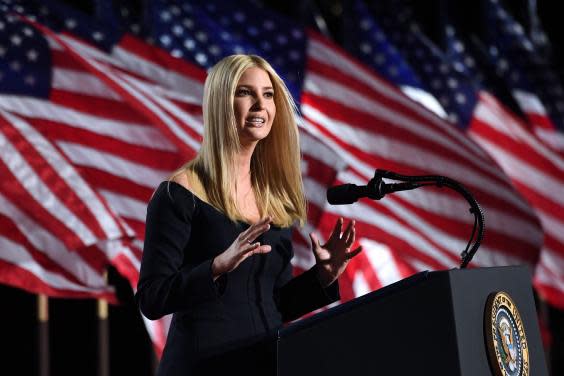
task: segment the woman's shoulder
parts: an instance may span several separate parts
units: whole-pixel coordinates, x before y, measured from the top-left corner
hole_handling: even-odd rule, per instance
[[[152,195],[149,202],[149,207],[166,207],[195,208],[195,195],[185,186],[173,180],[166,180],[161,182]]]
[[[181,187],[191,195],[197,197],[203,202],[207,202],[207,194],[199,177],[197,173],[189,169],[186,169],[179,171],[172,176],[170,180],[173,183]]]
[[[189,174],[187,171],[183,171],[178,173],[171,177],[170,181],[177,184],[181,186],[191,193],[192,193],[193,187],[192,189],[192,184],[189,178]]]
[[[193,199],[196,195],[193,190],[192,186],[189,179],[187,178],[185,174],[177,172],[167,180],[162,181],[156,188],[151,196],[150,201],[161,200],[165,198],[171,201],[175,201],[175,199],[181,200],[186,198]]]
[[[207,203],[207,196],[199,179],[193,177],[196,174],[184,171],[177,172],[167,180],[161,182],[154,192],[149,202],[149,208],[154,207],[175,209],[183,212],[187,210],[190,215],[194,213],[202,203]]]

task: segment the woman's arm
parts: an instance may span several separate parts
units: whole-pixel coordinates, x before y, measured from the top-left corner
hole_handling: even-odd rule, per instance
[[[213,260],[207,260],[198,265],[183,265],[184,255],[184,250],[190,238],[192,217],[195,209],[195,204],[190,192],[175,184],[163,182],[158,188],[148,205],[146,225],[146,231],[140,276],[136,295],[136,299],[143,314],[150,319],[157,319],[167,314],[188,309],[193,306],[217,298],[218,292],[212,277],[211,267]]]
[[[317,276],[317,267],[315,264],[311,269],[293,278],[275,293],[275,300],[282,315],[283,322],[292,321],[310,312],[323,307],[340,299],[338,281],[333,282],[332,284],[324,288],[321,284]]]

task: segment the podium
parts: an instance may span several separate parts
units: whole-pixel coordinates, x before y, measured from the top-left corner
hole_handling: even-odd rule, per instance
[[[466,376],[495,375],[488,356],[487,301],[491,294],[501,291],[506,292],[514,302],[523,325],[527,343],[529,375],[548,375],[539,331],[528,268],[523,266],[509,266],[419,273],[391,285],[279,329],[273,338],[238,351],[230,360],[237,359],[247,374],[287,376],[314,375],[332,376],[355,375],[403,375]],[[232,369],[236,362],[226,361]]]

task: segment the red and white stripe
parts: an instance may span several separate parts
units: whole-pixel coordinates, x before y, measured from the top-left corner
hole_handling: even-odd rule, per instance
[[[168,315],[156,320],[150,320],[143,316],[143,320],[148,333],[151,339],[153,344],[153,348],[158,358],[160,359],[165,346],[168,332],[172,318],[172,315]]]
[[[545,107],[538,96],[532,93],[521,90],[515,89],[512,94],[521,109],[527,117],[528,122],[537,138],[543,142],[547,146],[562,157],[564,157],[564,135],[551,120]]]
[[[0,154],[0,217],[3,224],[0,228],[0,236],[2,240],[2,250],[0,257],[5,272],[2,277],[3,282],[34,292],[60,296],[87,297],[107,297],[114,302],[113,290],[107,286],[103,278],[104,255],[90,247],[100,240],[124,236],[114,216],[81,177],[75,169],[53,145],[21,118],[0,110],[0,143],[2,150]]]
[[[2,228],[0,235],[0,247],[2,251],[0,255],[0,282],[21,288],[31,292],[47,294],[53,296],[83,298],[89,297],[104,298],[116,303],[113,289],[107,285],[100,271],[95,269],[83,260],[77,252],[66,249],[62,243],[39,224],[22,212],[13,204],[0,194],[0,224]]]
[[[474,118],[468,133],[491,155],[510,177],[514,185],[529,202],[540,220],[544,235],[540,260],[536,267],[534,280],[537,290],[553,305],[564,309],[564,196],[564,159],[538,139],[530,132],[526,124],[507,110],[491,95],[483,93],[475,110]]]

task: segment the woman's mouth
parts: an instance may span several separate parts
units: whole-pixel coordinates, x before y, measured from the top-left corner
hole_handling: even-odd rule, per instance
[[[262,127],[265,123],[265,119],[261,117],[250,117],[245,120],[245,122],[246,124],[253,127]]]

